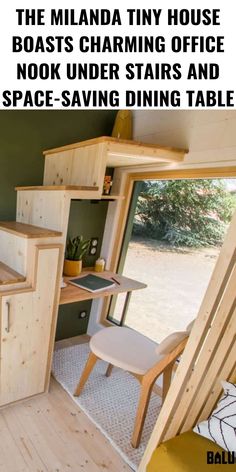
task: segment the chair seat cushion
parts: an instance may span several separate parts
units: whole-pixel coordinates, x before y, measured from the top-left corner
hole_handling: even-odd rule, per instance
[[[103,329],[94,335],[92,337],[90,341],[90,348],[93,353],[100,358],[115,366],[131,372],[142,375],[158,361],[163,357],[159,355],[155,352],[157,344],[144,336],[133,330],[125,327],[110,327]]]
[[[182,434],[163,443],[154,451],[150,462],[147,467],[147,472],[202,472],[212,470],[216,470],[220,472],[222,470],[233,470],[235,466],[225,465],[221,464],[219,457],[222,457],[223,449],[222,449],[211,441],[204,438],[191,431]],[[208,461],[214,461],[214,457],[216,453],[221,453],[217,460],[218,460],[217,465],[212,462],[207,463],[207,454],[211,451]]]

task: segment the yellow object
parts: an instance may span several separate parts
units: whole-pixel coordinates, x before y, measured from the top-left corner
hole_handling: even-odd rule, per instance
[[[207,464],[207,451],[211,451],[215,454],[224,450],[213,442],[191,431],[189,431],[167,441],[161,444],[154,452],[150,462],[147,467],[147,472],[201,472],[213,470],[215,466],[217,471],[226,471],[227,466],[219,464],[215,465]]]
[[[105,268],[105,260],[101,258],[100,258],[96,260],[95,265],[95,271],[98,272],[103,272]]]
[[[132,112],[128,110],[121,110],[117,113],[112,133],[112,137],[123,139],[132,140],[133,135],[132,124]]]
[[[79,261],[65,259],[63,271],[64,275],[69,276],[76,276],[80,274],[82,270],[82,260],[77,260]]]

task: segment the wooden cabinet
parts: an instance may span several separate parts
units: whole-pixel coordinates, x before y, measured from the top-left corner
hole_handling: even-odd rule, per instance
[[[1,322],[0,343],[1,349],[0,372],[0,406],[40,393],[45,391],[47,382],[48,368],[49,359],[52,348],[50,344],[51,338],[53,335],[54,300],[56,290],[59,247],[52,248],[40,249],[37,262],[37,278],[36,287],[30,291],[1,297]]]
[[[1,375],[0,404],[9,403],[34,394],[43,390],[44,386],[44,376],[42,371],[40,372],[39,366],[41,363],[40,357],[39,342],[35,342],[35,333],[40,334],[40,326],[34,312],[32,292],[24,294],[9,297],[3,297],[1,305]]]

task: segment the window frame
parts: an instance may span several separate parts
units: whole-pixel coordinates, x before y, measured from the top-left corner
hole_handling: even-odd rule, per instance
[[[129,211],[132,199],[133,191],[135,182],[146,180],[169,180],[186,179],[229,178],[236,178],[236,166],[228,166],[226,167],[204,167],[196,168],[165,170],[152,170],[149,168],[137,170],[136,169],[128,170],[124,168],[119,169],[115,172],[114,179],[116,176],[119,183],[119,188],[125,196],[119,210],[116,214],[113,222],[116,229],[110,255],[110,259],[109,270],[116,272],[119,264],[127,223],[129,216]],[[112,321],[108,320],[108,313],[111,302],[111,297],[107,297],[103,302],[99,322],[102,326],[111,326],[115,324]]]

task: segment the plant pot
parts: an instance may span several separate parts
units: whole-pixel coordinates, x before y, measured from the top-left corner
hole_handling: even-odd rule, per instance
[[[63,271],[64,275],[69,276],[76,276],[80,274],[82,270],[82,260],[76,260],[78,261],[65,259],[64,262],[64,266]]]

